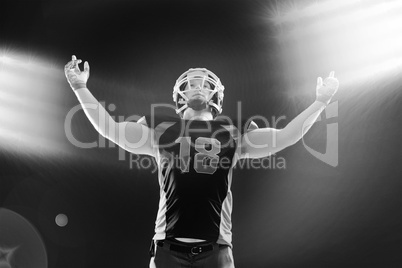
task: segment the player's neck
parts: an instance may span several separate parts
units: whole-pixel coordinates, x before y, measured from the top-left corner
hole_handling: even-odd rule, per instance
[[[183,115],[183,119],[186,120],[199,120],[206,121],[213,120],[213,116],[211,111],[210,108],[207,108],[203,110],[199,111],[194,110],[190,108],[188,108],[184,111]]]

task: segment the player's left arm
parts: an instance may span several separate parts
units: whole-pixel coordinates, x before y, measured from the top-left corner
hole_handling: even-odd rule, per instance
[[[329,76],[323,81],[321,77],[318,77],[316,91],[316,101],[296,117],[283,129],[265,128],[251,130],[241,136],[241,158],[258,158],[265,157],[280,151],[287,147],[292,145],[299,141],[303,136],[311,127],[328,104],[339,88],[339,81],[334,76],[334,72],[331,72]]]

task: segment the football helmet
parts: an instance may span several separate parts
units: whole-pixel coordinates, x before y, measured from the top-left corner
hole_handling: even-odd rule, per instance
[[[177,80],[175,85],[173,89],[173,100],[176,105],[176,113],[183,117],[184,110],[190,107],[196,110],[208,106],[212,108],[212,113],[214,118],[222,112],[223,99],[224,95],[224,87],[217,76],[212,72],[204,68],[192,68],[182,74]],[[204,106],[196,106],[192,105],[191,100],[184,94],[190,91],[200,90],[196,88],[192,88],[191,81],[196,79],[198,80],[202,79],[201,88],[210,92],[206,99]],[[204,87],[205,82],[209,83],[210,87]],[[188,84],[188,88],[186,88]]]

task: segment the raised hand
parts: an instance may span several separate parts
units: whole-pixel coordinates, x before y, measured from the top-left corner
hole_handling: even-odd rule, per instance
[[[79,59],[77,60],[76,55],[72,55],[72,60],[65,65],[65,74],[68,82],[73,90],[76,90],[80,88],[86,88],[86,84],[88,80],[89,76],[89,65],[87,61],[85,61],[84,66],[84,71],[80,70],[78,65],[83,61]]]
[[[317,82],[316,93],[316,97],[317,101],[320,101],[326,104],[328,104],[333,96],[335,95],[339,87],[339,83],[338,79],[334,77],[334,71],[330,71],[329,77],[325,78],[323,82],[322,77],[318,77]]]

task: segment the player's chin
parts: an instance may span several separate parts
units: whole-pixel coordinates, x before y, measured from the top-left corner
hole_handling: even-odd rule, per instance
[[[189,103],[205,103],[207,102],[207,98],[206,100],[205,96],[199,95],[201,96],[193,96],[193,97],[189,99]]]
[[[207,106],[207,102],[205,97],[201,97],[199,98],[191,98],[188,102],[188,107],[193,109],[194,110],[199,111],[205,109]]]

